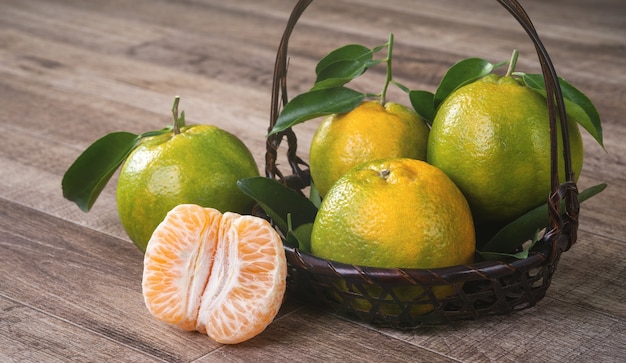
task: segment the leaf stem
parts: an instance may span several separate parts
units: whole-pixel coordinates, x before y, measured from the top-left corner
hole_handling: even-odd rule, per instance
[[[515,70],[516,65],[519,53],[517,49],[514,49],[509,62],[509,66],[505,75],[506,76],[511,76]]]
[[[381,104],[385,105],[386,99],[386,95],[388,87],[392,80],[392,57],[394,37],[393,33],[390,33],[387,48],[387,56],[386,61],[387,65],[386,72],[386,78],[383,89],[381,92],[380,97]]]
[[[174,135],[176,135],[180,133],[180,119],[178,109],[180,98],[179,96],[175,96],[173,105],[172,109],[173,121],[173,131]]]

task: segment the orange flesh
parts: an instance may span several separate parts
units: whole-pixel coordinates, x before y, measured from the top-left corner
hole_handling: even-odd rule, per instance
[[[285,292],[286,262],[280,237],[267,221],[251,216],[244,216],[227,212],[222,215],[219,211],[194,205],[181,205],[172,210],[154,233],[147,248],[144,260],[143,292],[146,305],[151,313],[159,319],[185,330],[195,330],[205,333],[218,342],[233,344],[248,340],[263,331],[278,313]]]

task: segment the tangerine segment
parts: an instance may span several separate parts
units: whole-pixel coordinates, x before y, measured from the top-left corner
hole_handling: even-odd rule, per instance
[[[195,205],[180,205],[169,212],[152,235],[144,257],[144,268],[142,285],[144,300],[148,309],[153,315],[161,320],[185,330],[194,330],[201,298],[209,276],[218,239],[218,230],[222,214],[216,209],[205,208]]]
[[[157,318],[186,330],[197,330],[222,343],[238,343],[256,336],[270,324],[278,312],[285,292],[287,268],[281,239],[272,226],[266,221],[260,218],[227,212],[223,214],[217,210],[184,203],[172,209],[155,231],[148,245],[144,259],[143,292],[145,303],[151,313]]]
[[[218,342],[232,344],[248,340],[263,331],[279,311],[286,287],[287,266],[282,241],[276,232],[266,220],[251,216],[242,216],[227,212],[223,217],[220,232],[220,243],[216,252],[215,261],[200,310],[199,328],[203,327],[211,338]]]

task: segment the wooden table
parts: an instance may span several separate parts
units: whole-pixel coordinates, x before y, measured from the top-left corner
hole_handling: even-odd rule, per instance
[[[154,320],[145,307],[141,294],[142,254],[130,243],[119,223],[115,207],[115,175],[90,213],[84,213],[61,195],[61,177],[72,162],[90,143],[109,132],[123,130],[138,133],[163,127],[170,122],[173,97],[179,95],[189,123],[213,123],[238,135],[251,148],[259,166],[263,166],[265,134],[269,117],[270,91],[275,52],[294,0],[180,1],[132,0],[2,0],[0,8],[0,337],[0,362],[108,361],[165,361],[198,362],[246,361],[267,362],[369,361],[480,362],[626,362],[626,167],[626,122],[626,3],[622,0],[523,0],[560,74],[592,98],[603,119],[606,152],[585,132],[586,156],[580,189],[605,181],[609,186],[603,193],[582,205],[578,243],[563,256],[547,296],[535,307],[510,315],[403,331],[364,325],[288,298],[275,321],[258,337],[237,346],[218,345],[202,334],[183,332]],[[290,52],[290,90],[294,95],[312,85],[314,63],[328,51],[350,42],[374,46],[385,42],[390,32],[396,34],[394,76],[410,88],[434,90],[445,69],[460,59],[475,56],[496,62],[508,59],[514,47],[520,50],[519,71],[539,72],[532,44],[515,21],[495,1],[409,0],[342,0],[315,2],[305,13],[292,38]],[[307,158],[308,143],[317,122],[297,126],[301,157]],[[359,86],[377,92],[383,74],[372,72]],[[403,93],[390,93],[392,99],[408,103]]]

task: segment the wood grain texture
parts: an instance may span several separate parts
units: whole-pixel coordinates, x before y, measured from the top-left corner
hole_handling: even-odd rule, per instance
[[[70,321],[58,318],[34,308],[0,297],[0,318],[2,329],[0,333],[0,345],[2,349],[0,353],[0,360],[4,362],[56,362],[79,361],[159,361],[149,356],[128,348],[97,333],[77,326]],[[86,349],[86,347],[99,347],[99,349]],[[5,326],[10,335],[5,334]]]
[[[151,362],[345,361],[350,362],[626,362],[626,173],[626,86],[626,3],[622,0],[523,0],[560,74],[592,98],[603,119],[605,150],[584,131],[585,163],[579,183],[579,190],[605,181],[607,190],[582,205],[578,242],[562,258],[547,295],[536,307],[515,314],[408,331],[399,331],[361,324],[288,297],[275,322],[256,338],[236,346],[222,346],[199,334],[183,332],[152,319],[142,301],[141,290],[142,256],[129,241],[116,217],[115,174],[90,213],[84,213],[61,196],[61,178],[74,159],[92,142],[109,132],[123,130],[137,133],[161,128],[170,122],[173,97],[179,95],[189,123],[211,123],[235,133],[249,146],[261,169],[263,164],[275,51],[294,0],[180,1],[152,0],[2,0],[0,15],[0,295],[0,362],[110,361]],[[348,43],[383,44],[391,31],[395,34],[394,77],[408,87],[434,90],[445,69],[458,60],[475,55],[496,62],[508,59],[513,49],[520,49],[519,71],[536,72],[539,68],[531,42],[510,16],[495,1],[421,0],[315,0],[298,24],[291,40],[288,86],[292,96],[311,87],[315,62],[330,50]],[[309,142],[318,120],[296,126],[300,155],[307,160]],[[354,85],[374,93],[379,90],[384,74],[375,68]],[[389,98],[408,103],[403,93],[393,90]]]

